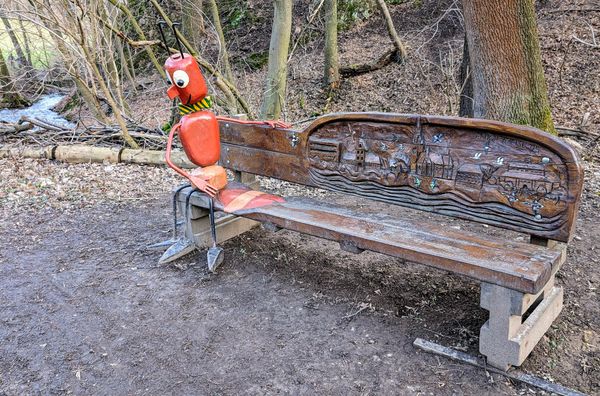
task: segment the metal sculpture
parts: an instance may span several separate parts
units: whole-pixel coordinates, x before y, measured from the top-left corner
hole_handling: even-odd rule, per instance
[[[220,153],[219,120],[232,122],[285,128],[289,126],[279,121],[245,121],[223,117],[218,117],[211,111],[212,103],[204,77],[196,60],[192,55],[184,52],[176,29],[177,23],[170,25],[179,51],[169,56],[164,65],[168,84],[167,95],[171,100],[180,99],[179,110],[182,119],[171,128],[166,149],[166,163],[178,173],[189,180],[194,189],[210,196],[209,214],[213,246],[207,252],[208,269],[213,273],[223,260],[223,249],[217,246],[215,218],[213,200],[218,199],[219,194],[228,184],[226,170],[218,164]],[[186,155],[198,168],[188,172],[174,164],[171,158],[173,141],[176,134],[178,135]],[[161,258],[162,263],[192,251],[195,247],[193,241],[183,238],[175,242]],[[263,196],[260,202],[265,205],[280,200],[280,198],[263,193],[259,194]],[[227,201],[243,202],[247,205],[253,204],[244,197],[233,197],[227,193]],[[167,22],[161,21],[158,25],[165,48],[169,49],[163,29]],[[186,204],[184,216],[188,215],[189,198]],[[239,194],[247,194],[246,189],[241,189]],[[174,217],[176,220],[176,206],[174,202]],[[175,219],[175,229],[178,224]]]

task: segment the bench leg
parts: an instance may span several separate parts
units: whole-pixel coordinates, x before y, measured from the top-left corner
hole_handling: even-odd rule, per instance
[[[212,246],[212,241],[209,216],[209,210],[192,205],[185,219],[184,230],[184,234],[187,239],[193,241],[195,245],[198,249],[204,249]],[[216,223],[217,243],[222,243],[243,233],[260,224],[252,220],[227,214],[224,214],[216,219]],[[184,190],[178,197],[178,203],[180,207],[179,213],[185,213],[184,208],[186,194]]]
[[[486,356],[489,365],[505,371],[511,366],[520,366],[562,310],[563,300],[563,288],[554,285],[554,275],[541,292],[535,295],[523,293],[517,291],[492,284],[481,283],[481,306],[489,312],[489,318],[480,331],[480,353]]]
[[[219,244],[235,237],[260,224],[255,221],[227,214],[216,219],[216,223],[217,243]],[[209,217],[208,215],[195,219],[189,219],[189,224],[186,224],[185,231],[186,238],[193,240],[198,249],[208,248],[212,245],[212,241]]]

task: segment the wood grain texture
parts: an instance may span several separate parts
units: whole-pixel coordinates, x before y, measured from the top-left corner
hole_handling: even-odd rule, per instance
[[[357,251],[369,250],[446,270],[486,282],[533,294],[542,289],[552,275],[552,269],[561,259],[561,251],[525,243],[514,242],[461,230],[441,227],[435,221],[405,220],[392,215],[380,214],[366,216],[355,210],[307,198],[290,198],[283,202],[252,209],[236,211],[236,215],[291,230],[328,239],[355,247]],[[191,199],[193,206],[208,207],[208,199],[203,194],[194,194]],[[230,188],[240,188],[234,182]],[[216,209],[222,208],[217,199]]]
[[[229,168],[422,210],[466,219],[561,241],[568,241],[571,237],[582,187],[583,171],[577,155],[570,146],[551,135],[536,129],[487,120],[378,113],[340,113],[319,118],[303,131],[277,129],[267,126],[245,125],[233,122],[221,123],[222,163]]]

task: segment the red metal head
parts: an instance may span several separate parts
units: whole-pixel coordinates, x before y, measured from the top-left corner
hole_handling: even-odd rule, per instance
[[[168,80],[172,85],[168,88],[167,93],[170,99],[179,98],[182,104],[189,105],[200,101],[206,97],[208,92],[205,80],[195,58],[189,54],[185,53],[178,53],[170,56],[166,61],[164,66]]]

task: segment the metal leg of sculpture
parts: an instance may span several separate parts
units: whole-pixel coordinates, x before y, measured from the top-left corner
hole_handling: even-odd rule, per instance
[[[207,257],[208,267],[209,271],[214,273],[223,261],[224,257],[224,252],[222,248],[218,247],[217,248],[216,226],[215,221],[214,204],[213,199],[209,199],[209,214],[211,231],[212,241],[213,242],[212,247],[208,248]]]
[[[174,242],[163,254],[159,260],[159,264],[165,264],[192,252],[195,248],[195,244],[193,240],[186,237],[185,233]],[[184,224],[189,224],[190,208],[190,200],[193,193],[198,190],[193,189],[186,197],[184,212]],[[182,189],[178,189],[175,194],[176,197]],[[176,218],[174,224],[175,230],[177,226]]]
[[[181,223],[178,222],[177,211],[177,204],[178,194],[184,189],[190,187],[190,184],[185,184],[177,188],[173,194],[172,203],[173,225],[172,235],[171,239],[149,245],[146,247],[152,249],[163,248],[172,245],[177,242],[177,228]]]

